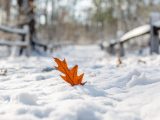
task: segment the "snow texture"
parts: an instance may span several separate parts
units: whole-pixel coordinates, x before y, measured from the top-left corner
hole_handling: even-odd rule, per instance
[[[52,67],[55,66],[52,57],[29,57],[31,58],[24,57],[12,58],[14,57],[0,59],[0,66],[1,70],[0,79],[0,120],[159,120],[160,118],[160,68],[160,55],[155,55],[142,57],[135,55],[122,58],[122,64],[117,67],[116,62],[116,58],[107,55],[96,46],[70,46],[54,52],[53,56],[63,59],[65,57],[71,67],[77,63],[79,66],[79,73],[85,72],[84,81],[88,82],[83,86],[76,86],[72,87],[66,83],[59,77],[60,73]]]

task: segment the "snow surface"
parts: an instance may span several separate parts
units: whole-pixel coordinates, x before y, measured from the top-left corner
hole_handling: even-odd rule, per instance
[[[160,118],[160,68],[160,56],[156,55],[142,57],[138,56],[129,56],[122,59],[122,63],[118,68],[116,64],[116,57],[109,56],[99,49],[98,46],[70,46],[54,52],[53,57],[66,58],[70,67],[78,63],[80,72],[84,72],[85,74],[84,81],[87,81],[86,85],[72,87],[66,83],[59,77],[60,73],[52,68],[55,64],[52,59],[52,56],[46,57],[34,57],[6,58],[0,59],[0,79],[0,120],[159,120]]]
[[[120,39],[120,41],[125,41],[126,39],[130,39],[137,36],[143,35],[149,32],[150,32],[150,26],[151,25],[148,24],[135,28],[132,30],[124,34]],[[157,24],[158,24],[158,23],[157,22]]]

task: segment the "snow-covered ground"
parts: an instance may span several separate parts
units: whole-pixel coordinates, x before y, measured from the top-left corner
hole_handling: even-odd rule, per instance
[[[160,56],[157,55],[141,57],[135,55],[122,58],[122,63],[118,68],[116,64],[116,57],[112,57],[106,54],[97,47],[99,46],[72,46],[56,51],[53,54],[54,57],[65,58],[71,67],[78,63],[80,72],[85,72],[84,81],[88,82],[83,86],[78,86],[72,87],[66,83],[59,77],[60,73],[52,68],[55,64],[52,59],[52,56],[46,57],[34,57],[6,58],[0,59],[1,74],[3,73],[2,68],[7,71],[6,75],[0,75],[0,120],[160,120],[160,70]]]

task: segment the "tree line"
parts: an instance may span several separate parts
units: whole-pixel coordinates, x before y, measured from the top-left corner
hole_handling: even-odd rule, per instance
[[[33,34],[32,37],[37,37],[37,39],[44,40],[48,42],[52,41],[53,42],[62,42],[66,41],[67,42],[86,43],[97,42],[97,40],[109,40],[120,36],[127,31],[133,28],[146,23],[149,22],[149,17],[151,12],[160,12],[160,1],[156,0],[68,0],[66,4],[63,0],[0,0],[0,24],[2,24],[20,27],[24,25],[28,25],[30,29],[30,33]],[[86,6],[82,5],[83,8],[76,7],[84,1],[88,1],[90,5]],[[77,9],[81,9],[78,12]]]

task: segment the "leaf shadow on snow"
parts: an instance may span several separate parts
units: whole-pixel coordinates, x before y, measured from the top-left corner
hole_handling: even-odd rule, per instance
[[[106,96],[106,95],[105,91],[99,89],[94,86],[90,85],[85,85],[83,86],[75,86],[75,87],[80,93],[84,93],[89,95],[93,97]]]
[[[36,75],[35,80],[36,78],[36,81],[46,80],[52,78],[53,78],[54,75]]]

